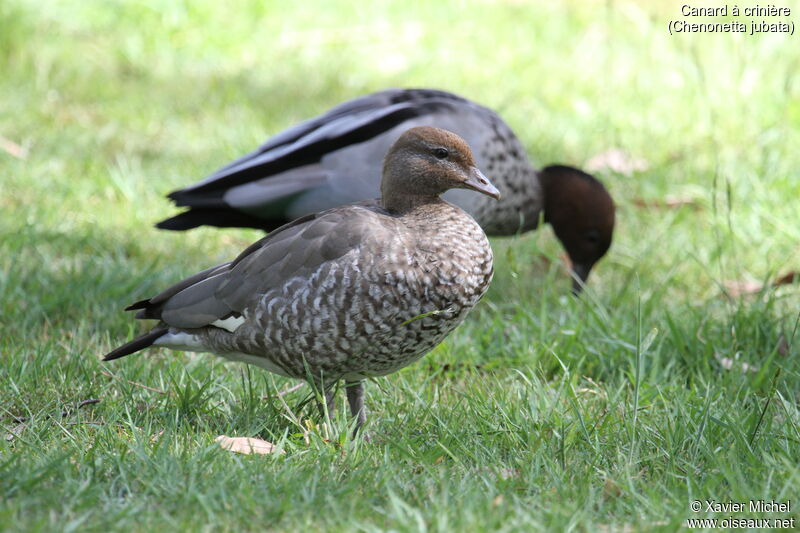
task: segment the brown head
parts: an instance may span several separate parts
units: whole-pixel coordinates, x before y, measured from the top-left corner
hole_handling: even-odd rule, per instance
[[[501,196],[498,191],[481,172],[476,166],[471,150],[465,141],[454,133],[434,127],[423,126],[410,129],[403,133],[390,149],[384,161],[381,189],[383,206],[390,211],[399,212],[437,197],[449,189],[458,188],[471,189],[497,199]]]
[[[578,293],[587,280],[592,267],[607,251],[611,244],[615,218],[615,207],[611,197],[603,185],[591,175],[573,167],[554,165],[540,170],[539,179],[544,191],[544,220],[550,223],[556,235],[566,250],[571,260],[574,277],[573,284],[573,292]]]

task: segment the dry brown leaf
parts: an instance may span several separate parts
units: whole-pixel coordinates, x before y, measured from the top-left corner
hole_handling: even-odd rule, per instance
[[[586,162],[585,167],[589,172],[594,172],[608,170],[629,176],[636,172],[646,171],[649,167],[649,163],[644,158],[638,158],[619,148],[611,148],[592,157]]]
[[[792,284],[796,281],[800,281],[800,273],[795,271],[791,271],[775,280],[772,284],[773,287],[784,285],[788,285]]]
[[[253,453],[258,454],[262,454],[285,453],[282,449],[279,453],[276,446],[269,442],[260,439],[245,437],[231,437],[221,435],[214,440],[219,443],[222,448],[236,453],[249,454]]]
[[[723,284],[731,296],[736,296],[748,294],[756,294],[764,289],[764,284],[755,281],[745,280],[725,280]]]
[[[727,280],[722,282],[731,296],[736,296],[759,293],[768,287],[775,288],[784,285],[788,285],[792,284],[796,281],[800,280],[800,272],[792,271],[779,277],[772,282],[766,285],[759,282],[747,280]]]
[[[26,159],[28,154],[27,150],[22,146],[4,137],[0,136],[0,149],[1,149],[16,158],[21,159]]]
[[[690,207],[696,210],[700,208],[700,206],[697,199],[689,196],[680,196],[668,195],[663,200],[659,199],[654,199],[634,198],[632,202],[638,207],[652,209],[675,209],[683,207]]]

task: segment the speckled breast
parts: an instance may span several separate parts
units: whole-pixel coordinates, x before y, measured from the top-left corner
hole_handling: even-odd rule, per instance
[[[357,379],[388,374],[415,361],[441,342],[465,317],[487,290],[493,274],[492,251],[484,233],[471,217],[455,207],[450,206],[434,220],[429,217],[419,222],[432,231],[420,231],[412,225],[403,230],[378,253],[357,249],[337,260],[325,263],[309,279],[295,279],[278,290],[271,291],[261,296],[261,303],[245,313],[252,313],[261,327],[237,332],[233,345],[216,346],[218,352],[234,350],[266,357],[264,368],[276,365],[287,375],[298,378],[331,379]]]

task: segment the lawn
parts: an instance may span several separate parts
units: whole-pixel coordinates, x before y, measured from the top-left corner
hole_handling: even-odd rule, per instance
[[[800,528],[800,275],[800,222],[800,36],[787,34],[668,33],[669,20],[681,19],[680,2],[378,2],[44,1],[2,0],[0,12],[0,529],[6,531],[98,531],[203,530],[586,531],[681,530],[689,518],[796,518]],[[590,166],[618,203],[617,230],[609,255],[595,268],[586,294],[574,299],[552,230],[494,240],[496,276],[488,295],[460,328],[420,363],[367,384],[370,441],[350,437],[343,394],[331,424],[321,421],[305,385],[209,356],[156,350],[105,364],[98,357],[142,329],[121,308],[185,276],[233,257],[260,234],[254,231],[202,229],[182,234],[157,231],[152,224],[176,212],[163,195],[202,177],[284,128],[349,98],[391,86],[449,89],[496,109],[518,133],[534,162]],[[218,435],[257,437],[277,444],[285,453],[243,456],[219,448]],[[789,513],[706,511],[705,502],[762,500],[792,503]],[[793,14],[773,19],[800,23],[800,2],[786,2]]]

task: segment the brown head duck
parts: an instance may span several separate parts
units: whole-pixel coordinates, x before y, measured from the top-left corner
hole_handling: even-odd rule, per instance
[[[213,353],[228,359],[249,363],[284,376],[309,380],[326,392],[339,380],[345,380],[351,411],[361,425],[365,420],[362,379],[389,374],[417,360],[442,341],[464,318],[486,292],[493,274],[493,254],[482,228],[463,210],[439,198],[448,189],[464,189],[498,199],[500,193],[477,168],[468,145],[455,134],[432,127],[416,127],[402,134],[385,157],[380,199],[352,204],[302,217],[271,232],[230,262],[204,271],[178,283],[157,295],[127,307],[138,312],[136,318],[159,320],[158,324],[149,332],[108,353],[103,360],[112,360],[152,346]]]
[[[539,179],[543,192],[544,204],[543,209],[544,221],[550,223],[557,237],[563,244],[572,263],[573,279],[573,292],[579,292],[586,281],[593,266],[610,248],[615,220],[615,209],[613,201],[601,183],[589,174],[568,166],[552,165],[539,171]]]
[[[613,237],[614,206],[610,196],[600,182],[578,169],[561,166],[535,170],[529,161],[522,145],[511,129],[494,111],[448,92],[426,89],[390,89],[345,102],[323,114],[277,134],[255,151],[229,164],[197,184],[173,192],[169,196],[176,204],[190,209],[158,224],[163,229],[184,230],[203,225],[223,227],[253,227],[269,231],[303,215],[378,196],[382,157],[398,137],[410,127],[425,125],[440,127],[458,134],[474,149],[477,164],[503,194],[500,201],[458,190],[448,192],[444,197],[472,215],[490,236],[512,235],[535,229],[541,216],[549,222],[571,258],[576,290],[585,283],[592,267],[606,252]]]

